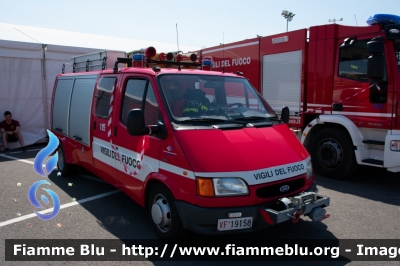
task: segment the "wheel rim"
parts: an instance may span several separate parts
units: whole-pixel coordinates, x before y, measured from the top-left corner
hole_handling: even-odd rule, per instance
[[[339,143],[332,139],[323,139],[325,140],[321,141],[317,148],[317,159],[320,164],[327,168],[335,168],[339,166],[342,162],[343,160],[343,155],[342,148]]]
[[[62,149],[58,149],[58,167],[59,169],[57,170],[62,171],[64,167],[64,157]]]
[[[171,212],[170,207],[168,202],[164,196],[160,194],[159,194],[154,198],[154,202],[151,209],[151,214],[153,221],[162,232],[167,232],[171,226]]]

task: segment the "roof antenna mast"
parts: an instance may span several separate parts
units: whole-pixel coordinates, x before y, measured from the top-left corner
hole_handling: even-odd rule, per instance
[[[176,25],[176,31],[177,39],[177,43],[178,55],[180,50],[179,49],[178,32],[177,24],[177,22]],[[178,70],[181,70],[181,68],[179,64],[178,65]]]
[[[225,68],[224,53],[224,31],[223,34],[223,45],[222,43],[223,47],[223,52],[222,65],[223,63],[222,69],[222,73],[225,73]]]
[[[176,22],[176,27],[177,41],[177,47],[179,53],[179,48],[178,35],[178,31],[177,24]]]

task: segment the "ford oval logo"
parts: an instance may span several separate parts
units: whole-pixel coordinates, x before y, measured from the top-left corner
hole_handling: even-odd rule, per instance
[[[285,185],[281,187],[280,190],[282,192],[286,192],[291,188],[287,185]]]

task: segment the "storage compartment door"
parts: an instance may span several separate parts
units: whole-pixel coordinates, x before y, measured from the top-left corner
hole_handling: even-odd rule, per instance
[[[56,131],[64,135],[68,135],[69,105],[70,107],[71,94],[75,78],[66,78],[60,77],[57,81],[54,98],[52,110],[52,130]]]
[[[71,100],[71,106],[69,116],[69,135],[71,138],[75,137],[76,141],[80,142],[90,147],[90,116],[92,100],[95,85],[97,76],[95,75],[93,76],[77,77],[73,88]]]
[[[292,115],[300,112],[301,96],[302,85],[301,87],[302,60],[302,50],[294,51],[274,54],[264,55],[262,59],[263,68],[263,74],[262,78],[263,86],[263,96],[268,102],[270,104],[274,111],[280,114],[283,106],[289,107],[290,113]]]

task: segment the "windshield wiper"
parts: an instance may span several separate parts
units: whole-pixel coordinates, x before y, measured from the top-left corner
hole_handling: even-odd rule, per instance
[[[236,118],[233,120],[237,121],[244,120],[257,120],[264,119],[262,120],[268,119],[268,117],[256,116],[247,116],[245,117]]]
[[[273,122],[270,121],[276,121],[281,122],[281,120],[279,118],[275,117],[270,117],[252,116],[247,116],[249,117],[244,117],[233,119],[237,121],[237,122],[244,121],[242,122],[248,126],[262,127],[263,126],[269,126],[273,125]]]
[[[193,121],[198,121],[203,122],[201,121],[208,122],[225,122],[229,120],[225,119],[215,118],[205,117],[199,117],[195,118],[191,118],[183,120],[180,122]]]
[[[269,120],[281,122],[282,120],[280,118],[276,117],[268,117]]]
[[[248,117],[244,117],[233,119],[236,120],[256,120],[267,119],[271,121],[279,121],[279,122],[282,120],[277,117],[270,117],[254,116],[246,116]]]
[[[237,124],[245,126],[247,124],[246,122],[242,122],[233,120],[217,118],[209,117],[199,117],[195,118],[192,118],[180,121],[181,122],[222,122],[225,124]]]

